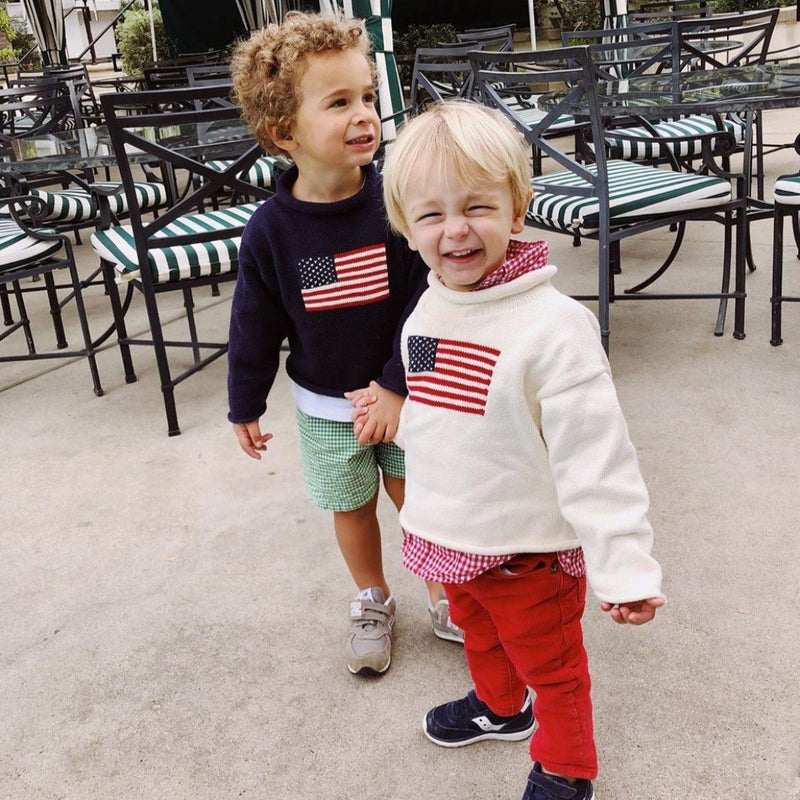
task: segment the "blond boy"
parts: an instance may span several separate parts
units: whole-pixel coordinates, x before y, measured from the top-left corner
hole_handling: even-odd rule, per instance
[[[437,105],[404,127],[385,164],[384,189],[389,220],[431,268],[427,288],[403,327],[402,350],[409,392],[402,409],[397,440],[405,449],[407,470],[406,498],[401,513],[404,564],[417,575],[444,584],[454,622],[465,630],[465,652],[475,687],[464,698],[433,708],[424,719],[424,732],[436,744],[453,748],[486,739],[517,740],[529,737],[538,721],[529,749],[533,762],[522,800],[591,800],[597,770],[588,666],[581,628],[587,579],[614,622],[637,624],[648,622],[663,603],[660,566],[650,555],[652,532],[647,520],[648,496],[618,402],[594,317],[586,308],[554,289],[546,244],[511,239],[522,231],[530,193],[529,148],[499,112],[465,101]],[[355,409],[360,434],[371,437],[371,410],[379,401]]]

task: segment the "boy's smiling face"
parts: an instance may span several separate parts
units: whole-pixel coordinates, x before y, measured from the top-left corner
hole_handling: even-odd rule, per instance
[[[409,187],[404,198],[404,216],[408,229],[406,233],[410,246],[419,252],[423,260],[440,278],[446,287],[459,291],[471,291],[487,276],[504,262],[511,235],[520,233],[524,226],[524,211],[518,215],[514,210],[510,185],[508,181],[500,183],[484,183],[476,188],[467,187],[448,168],[425,175],[425,181],[418,181]]]
[[[380,121],[375,107],[376,97],[370,66],[364,55],[354,49],[318,54],[310,57],[298,87],[301,101],[290,136],[278,142],[291,156],[297,165],[304,180],[309,180],[319,175],[327,184],[334,180],[349,182],[356,179],[360,185],[361,177],[360,168],[371,162],[380,140]]]

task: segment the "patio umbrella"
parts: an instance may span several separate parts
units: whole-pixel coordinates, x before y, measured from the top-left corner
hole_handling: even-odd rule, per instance
[[[404,100],[393,49],[392,25],[391,20],[392,0],[344,0],[345,17],[364,19],[372,42],[378,74],[378,106],[381,117],[387,117],[404,109]],[[383,137],[386,141],[396,138],[396,125],[394,120],[389,120],[383,123]]]
[[[236,0],[237,7],[247,30],[252,32],[259,29],[272,22],[278,22],[280,19],[274,0]]]
[[[25,11],[34,36],[41,52],[44,64],[49,65],[67,63],[63,5],[61,0],[23,0]]]
[[[603,26],[604,29],[612,29],[626,27],[628,22],[627,16],[628,12],[627,0],[602,0]]]

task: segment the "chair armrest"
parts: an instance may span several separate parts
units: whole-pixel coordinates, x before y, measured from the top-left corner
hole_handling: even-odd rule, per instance
[[[765,63],[780,63],[786,61],[797,61],[800,57],[800,45],[796,44],[785,47],[771,50],[766,54]],[[759,63],[759,59],[755,55],[745,59],[743,63],[748,64]]]
[[[61,241],[69,247],[69,241],[68,237],[54,229],[41,225],[47,210],[42,199],[34,195],[16,195],[0,199],[0,208],[8,207],[8,212],[15,223],[28,235],[35,239],[42,241]]]
[[[723,171],[716,162],[715,157],[723,157],[733,154],[736,148],[736,143],[733,134],[724,130],[720,130],[683,136],[660,136],[652,127],[652,123],[643,119],[639,123],[652,132],[647,135],[633,134],[613,129],[603,131],[608,144],[611,140],[647,143],[660,142],[666,146],[662,148],[674,172],[682,170],[672,147],[684,143],[700,143],[703,165],[719,177],[730,179],[739,178],[743,174]]]
[[[89,183],[88,188],[97,203],[100,218],[99,227],[100,230],[108,230],[116,220],[114,218],[109,201],[110,197],[125,192],[122,184],[113,185],[94,183]]]

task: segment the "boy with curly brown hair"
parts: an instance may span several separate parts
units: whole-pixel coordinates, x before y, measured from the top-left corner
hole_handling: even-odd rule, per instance
[[[361,447],[353,435],[347,391],[376,380],[381,392],[401,397],[407,393],[399,347],[399,330],[425,284],[427,270],[399,235],[388,231],[379,175],[372,162],[381,137],[369,43],[363,21],[292,12],[280,25],[268,25],[237,47],[232,62],[235,97],[258,140],[268,153],[286,155],[294,164],[277,181],[276,193],[255,212],[243,235],[231,315],[229,358],[229,418],[243,452],[259,460],[273,434],[261,431],[260,420],[279,367],[281,342],[288,340],[286,365],[296,406],[305,484],[312,503],[332,512],[339,548],[359,591],[351,604],[346,663],[351,673],[382,673],[390,666],[395,604],[382,565],[381,534],[376,511],[380,481],[398,510],[405,494],[403,453],[389,441]],[[430,608],[447,609],[439,584],[429,583]],[[449,615],[437,634],[457,638],[461,631],[449,624]],[[381,423],[386,430],[397,423],[389,416]]]

